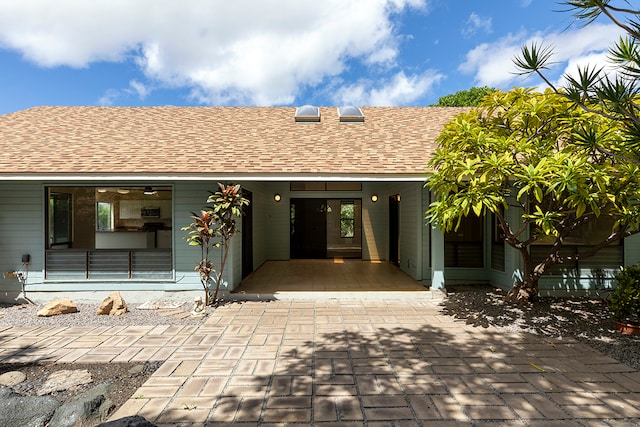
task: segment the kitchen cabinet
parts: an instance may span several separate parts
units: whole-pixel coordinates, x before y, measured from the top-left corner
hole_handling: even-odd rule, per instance
[[[141,218],[142,200],[120,200],[120,219],[137,219]]]
[[[143,208],[160,208],[160,218],[170,219],[172,216],[172,200],[120,200],[120,219],[142,219],[141,212]]]
[[[142,218],[141,212],[143,208],[160,208],[160,218],[171,218],[172,214],[171,209],[172,209],[171,200],[120,200],[120,219],[138,219]]]

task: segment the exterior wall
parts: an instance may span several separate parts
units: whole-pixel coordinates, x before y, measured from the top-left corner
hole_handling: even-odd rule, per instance
[[[181,228],[191,223],[191,213],[205,207],[209,191],[216,190],[217,181],[182,181],[173,183],[173,221],[172,242],[174,261],[175,280],[137,282],[129,281],[44,282],[45,214],[44,186],[62,184],[41,181],[0,182],[0,274],[22,269],[21,255],[30,254],[30,260],[26,290],[29,298],[49,300],[58,295],[78,295],[80,300],[99,300],[117,288],[130,301],[149,298],[149,292],[158,292],[168,299],[182,299],[203,295],[198,275],[194,268],[200,256],[200,248],[187,245]],[[429,203],[428,191],[418,182],[363,182],[362,192],[290,192],[288,182],[239,182],[244,187],[253,192],[253,265],[255,270],[268,260],[289,260],[289,200],[294,197],[362,198],[362,260],[387,260],[389,246],[388,199],[391,195],[400,194],[400,268],[418,280],[428,281],[431,277],[430,262],[438,248],[431,248],[432,231],[423,217]],[[488,217],[485,222],[485,254],[484,269],[444,269],[445,284],[488,282],[506,289],[520,278],[522,266],[519,253],[507,246],[505,252],[505,272],[491,269],[491,223]],[[587,293],[598,286],[589,269],[581,269],[579,277],[548,274],[540,282],[541,293]],[[230,290],[238,286],[242,278],[242,252],[241,237],[237,234],[232,243],[230,258],[225,271],[225,280]],[[13,300],[20,294],[21,286],[15,278],[0,276],[0,300]],[[624,241],[624,265],[640,262],[640,234]],[[512,222],[517,220],[519,214],[514,208],[507,212]],[[277,193],[282,196],[281,202],[275,202],[272,196]],[[371,194],[378,194],[378,202],[371,202]],[[606,261],[595,256],[593,265]],[[100,185],[105,183],[77,183],[77,185]],[[611,277],[616,269],[611,268],[607,272]]]
[[[400,194],[400,207],[399,218],[400,224],[400,243],[399,247],[400,257],[400,269],[408,274],[417,280],[422,280],[422,238],[424,226],[419,218],[423,217],[422,209],[423,203],[422,184],[418,182],[407,182],[403,183],[389,183],[386,187],[386,193],[382,200],[387,206],[387,219],[388,217],[388,198],[393,195]],[[388,225],[385,234],[388,236]]]
[[[385,196],[384,184],[368,182],[363,183],[362,202],[362,259],[369,261],[380,261],[388,259],[388,233],[389,229],[388,216],[388,196]],[[375,203],[370,199],[373,194],[378,195],[378,199]]]
[[[594,256],[583,261],[579,270],[567,269],[562,266],[553,267],[540,278],[539,289],[541,295],[555,295],[559,296],[572,295],[595,295],[613,285],[613,276],[618,268],[618,264],[628,265],[636,263],[640,260],[640,234],[625,239],[622,246],[609,251],[605,249],[599,252]],[[505,272],[491,271],[491,283],[505,289],[509,289],[516,281],[521,280],[523,264],[519,252],[509,246],[505,247]],[[508,213],[509,220],[513,223],[518,222],[521,211],[511,208]],[[621,251],[623,255],[622,260],[617,257]]]
[[[44,198],[41,184],[37,182],[13,182],[1,181],[0,186],[0,300],[13,300],[19,293],[21,288],[16,278],[4,278],[4,273],[20,270],[22,266],[21,259],[23,254],[30,254],[28,277],[29,282],[41,282],[44,263],[44,224],[42,212],[44,208]]]
[[[640,234],[638,234],[625,239],[624,245],[624,265],[634,265],[640,263]]]
[[[265,215],[262,219],[263,225],[266,229],[267,242],[265,242],[265,246],[264,261],[269,260],[288,260],[290,255],[290,187],[289,182],[274,182],[265,184],[265,192],[263,206],[266,212],[258,212],[254,210],[254,218]],[[276,193],[281,195],[282,199],[276,203],[273,197]]]

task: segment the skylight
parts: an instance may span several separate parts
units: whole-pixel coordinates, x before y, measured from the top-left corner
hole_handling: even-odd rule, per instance
[[[364,122],[364,115],[362,111],[359,107],[353,106],[342,106],[338,108],[338,112],[339,118],[341,122]]]
[[[296,108],[295,117],[295,122],[320,122],[320,114],[319,107],[311,105],[305,105]]]

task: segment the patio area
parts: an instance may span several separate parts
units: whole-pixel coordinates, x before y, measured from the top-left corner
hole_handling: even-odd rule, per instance
[[[0,327],[0,361],[4,363],[103,363],[157,361],[165,362],[110,419],[139,414],[160,427],[245,425],[249,426],[269,426],[298,425],[332,427],[435,426],[458,427],[519,426],[556,427],[601,426],[636,427],[640,419],[640,373],[569,337],[559,339],[475,326],[442,314],[438,300],[376,300],[248,301],[227,304],[213,311],[203,323],[191,325],[145,325],[125,327],[25,328]]]
[[[232,294],[232,298],[252,297],[283,299],[365,298],[369,299],[382,298],[431,298],[432,295],[428,288],[401,270],[396,266],[384,261],[370,261],[336,258],[338,259],[311,260],[268,261],[246,278]]]

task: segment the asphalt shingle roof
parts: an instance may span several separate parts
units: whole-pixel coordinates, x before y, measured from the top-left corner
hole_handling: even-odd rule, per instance
[[[59,174],[125,174],[129,175],[170,174],[182,175],[231,174],[325,175],[330,174],[403,175],[422,174],[435,145],[435,139],[445,123],[465,109],[440,107],[367,107],[362,109],[365,116],[365,123],[340,123],[336,107],[321,107],[321,123],[295,123],[295,108],[289,107],[36,107],[0,116],[0,175]]]

